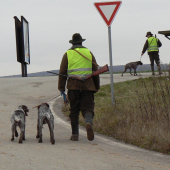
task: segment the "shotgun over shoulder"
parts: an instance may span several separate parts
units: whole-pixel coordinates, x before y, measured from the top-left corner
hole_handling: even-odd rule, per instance
[[[76,80],[85,81],[87,79],[88,79],[93,76],[96,76],[105,72],[109,71],[108,65],[106,63],[106,65],[102,67],[96,71],[94,72],[90,75],[85,78],[81,79],[83,78],[78,77],[65,75],[61,74],[48,71],[46,72],[50,73],[62,76],[70,78],[75,80],[76,78]]]

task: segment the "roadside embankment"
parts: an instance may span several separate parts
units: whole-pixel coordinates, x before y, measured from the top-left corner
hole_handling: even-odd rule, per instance
[[[115,103],[113,106],[111,103],[111,95],[110,84],[108,84],[109,76],[101,77],[101,82],[102,86],[98,93],[95,94],[95,108],[94,129],[95,131],[105,135],[110,136],[128,143],[144,148],[151,150],[155,150],[160,152],[170,154],[170,94],[170,82],[169,78],[165,76],[152,78],[144,78],[148,76],[141,75],[138,80],[136,79],[129,81],[128,80],[132,79],[132,76],[127,76],[126,74],[127,79],[120,79],[123,77],[114,76],[115,80],[114,87],[114,93]],[[82,116],[80,116],[80,123],[84,126],[84,120]],[[63,111],[68,115],[68,110],[63,107]]]

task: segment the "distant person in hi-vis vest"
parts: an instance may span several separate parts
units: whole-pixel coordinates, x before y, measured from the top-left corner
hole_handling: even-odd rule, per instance
[[[96,61],[94,56],[90,50],[82,45],[82,42],[85,41],[79,33],[74,33],[71,40],[68,42],[72,44],[72,47],[68,50],[66,52],[63,56],[60,66],[60,70],[59,73],[63,75],[66,75],[68,77],[61,76],[60,74],[58,84],[58,89],[60,90],[61,94],[63,94],[65,90],[66,83],[67,81],[67,86],[68,92],[67,92],[70,105],[70,111],[69,115],[71,123],[72,133],[70,140],[74,141],[78,141],[79,137],[79,114],[81,110],[81,112],[85,120],[85,124],[87,132],[87,137],[90,141],[94,139],[94,134],[92,126],[93,126],[94,108],[95,103],[94,102],[94,93],[98,91],[100,87],[100,84],[99,75],[86,79],[85,78],[89,75],[91,75],[93,71],[97,71],[98,69]],[[81,79],[85,79],[86,80],[83,81],[77,80],[76,77]],[[69,76],[75,77],[75,79],[73,79]]]
[[[151,65],[152,75],[155,75],[154,68],[154,60],[157,65],[157,68],[159,72],[159,76],[160,75],[162,74],[161,70],[160,61],[159,54],[159,50],[158,48],[162,46],[162,44],[158,38],[152,36],[154,35],[150,32],[147,32],[146,37],[148,38],[145,43],[142,51],[141,56],[145,53],[146,49],[147,50],[150,60]]]

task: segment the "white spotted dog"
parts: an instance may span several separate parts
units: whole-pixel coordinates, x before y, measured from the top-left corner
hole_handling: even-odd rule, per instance
[[[37,142],[42,143],[42,132],[43,124],[46,124],[47,123],[49,128],[50,134],[50,138],[51,144],[55,144],[54,133],[54,117],[49,107],[49,104],[45,103],[44,103],[39,106],[38,107],[38,113],[37,128],[37,134],[36,138],[39,138],[39,141]]]
[[[11,119],[12,128],[11,126],[12,133],[12,136],[11,141],[15,140],[14,139],[14,134],[15,132],[15,137],[18,137],[17,126],[20,128],[20,135],[19,142],[17,143],[22,143],[22,140],[25,140],[25,127],[26,117],[24,116],[28,116],[27,112],[29,112],[29,108],[28,110],[27,106],[23,105],[19,106],[18,107],[12,114]]]

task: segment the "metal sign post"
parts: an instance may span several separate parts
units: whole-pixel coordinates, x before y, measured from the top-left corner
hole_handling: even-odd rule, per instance
[[[109,52],[110,66],[109,70],[110,72],[111,87],[111,94],[112,104],[114,104],[114,93],[113,78],[113,73],[112,58],[112,49],[111,34],[111,26],[108,27],[108,32],[109,46]]]
[[[27,64],[25,63],[21,63],[21,64],[22,77],[27,77]]]
[[[114,105],[114,94],[113,77],[113,73],[112,56],[112,51],[111,34],[111,24],[120,6],[122,2],[120,1],[114,1],[112,2],[102,2],[94,3],[95,6],[100,14],[104,20],[108,27],[108,31],[109,47],[109,51],[110,67],[109,69],[110,73],[111,89],[111,95],[112,105]]]

